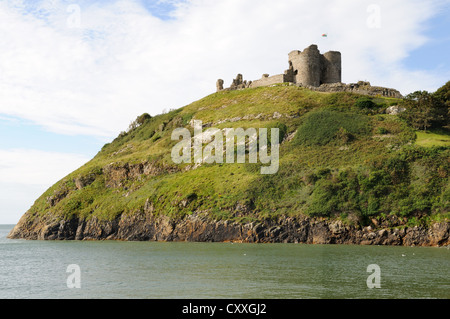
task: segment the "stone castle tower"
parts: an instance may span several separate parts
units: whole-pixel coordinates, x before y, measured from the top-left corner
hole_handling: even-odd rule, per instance
[[[286,82],[290,82],[306,86],[318,87],[323,84],[336,83],[341,82],[341,53],[336,51],[331,51],[322,55],[318,49],[317,45],[311,45],[302,52],[297,50],[289,53],[289,61],[290,69],[285,72],[286,78]]]

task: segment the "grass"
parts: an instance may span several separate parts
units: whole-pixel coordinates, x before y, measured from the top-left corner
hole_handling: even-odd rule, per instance
[[[30,211],[35,216],[51,215],[66,218],[74,216],[85,219],[92,218],[111,220],[123,214],[133,214],[143,210],[146,203],[151,203],[155,214],[167,215],[173,218],[181,218],[194,212],[204,212],[212,218],[244,221],[298,214],[331,217],[346,214],[359,215],[363,221],[372,216],[394,213],[405,217],[418,211],[428,213],[435,220],[448,217],[450,189],[449,135],[441,132],[424,133],[418,132],[416,144],[411,143],[415,138],[415,133],[406,123],[396,117],[380,114],[382,108],[395,102],[391,99],[377,98],[368,103],[361,95],[349,93],[321,93],[294,86],[277,86],[215,93],[180,109],[143,120],[140,126],[123,133],[110,143],[106,144],[92,160],[54,185],[37,200]],[[171,161],[171,149],[178,141],[171,141],[171,132],[178,127],[185,127],[194,133],[189,123],[193,119],[202,120],[203,124],[210,123],[217,128],[280,128],[285,136],[296,132],[294,139],[284,142],[280,148],[280,168],[277,175],[260,175],[261,164],[204,164],[194,170],[186,164],[178,166]],[[111,164],[120,169],[126,162],[131,166],[143,163],[152,163],[160,169],[160,173],[144,175],[123,181],[120,186],[109,187],[104,168]],[[95,181],[81,190],[76,189],[74,179],[95,173]],[[252,211],[245,216],[236,212],[236,206],[245,206]],[[59,202],[52,205],[48,198],[55,195],[64,194]],[[275,111],[283,116],[273,119]]]
[[[450,145],[450,132],[442,130],[438,130],[440,131],[426,131],[428,132],[421,131],[417,131],[416,133],[417,137],[416,144],[425,147],[429,147],[440,146],[449,147]]]
[[[358,135],[362,134],[366,134],[370,127],[368,116],[346,112],[342,112],[324,109],[319,109],[319,110],[311,112],[305,117],[305,120],[298,130],[296,137],[296,142],[305,145],[316,145],[323,146],[331,142],[335,141],[339,143],[348,143]]]

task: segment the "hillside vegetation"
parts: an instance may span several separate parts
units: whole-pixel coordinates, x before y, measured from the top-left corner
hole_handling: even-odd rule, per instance
[[[109,220],[143,211],[179,219],[197,212],[206,213],[212,219],[245,222],[288,216],[304,215],[340,219],[345,222],[368,225],[389,215],[407,218],[411,225],[449,219],[450,201],[450,146],[444,143],[433,145],[416,142],[416,130],[408,120],[399,116],[384,114],[387,107],[404,102],[397,99],[377,97],[373,98],[350,93],[322,93],[295,86],[279,85],[275,86],[215,93],[182,108],[152,117],[147,114],[141,115],[130,126],[129,130],[104,146],[92,160],[54,185],[37,200],[27,215],[30,220],[50,215],[66,220],[71,218]],[[171,139],[172,130],[183,126],[193,132],[192,119],[201,120],[206,127],[227,128],[281,128],[280,164],[278,174],[260,175],[261,164],[173,164],[171,157],[172,147],[179,142]],[[446,128],[440,128],[444,135]]]

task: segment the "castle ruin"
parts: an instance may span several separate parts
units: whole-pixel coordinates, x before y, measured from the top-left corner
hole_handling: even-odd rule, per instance
[[[403,96],[397,90],[379,87],[372,87],[369,82],[359,82],[356,84],[345,84],[341,82],[342,75],[341,58],[341,53],[337,51],[330,51],[321,55],[317,45],[313,44],[302,51],[295,50],[289,53],[289,69],[282,74],[275,75],[263,74],[262,78],[254,81],[244,81],[242,74],[238,74],[229,87],[224,89],[222,79],[217,80],[216,87],[218,92],[225,90],[235,90],[247,88],[255,88],[265,86],[269,86],[282,83],[288,83],[318,91],[325,92],[334,92],[349,91],[357,93],[376,96],[377,95],[400,98]]]

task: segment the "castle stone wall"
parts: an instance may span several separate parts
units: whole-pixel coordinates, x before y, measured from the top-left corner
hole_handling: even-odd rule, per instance
[[[273,76],[268,76],[266,73],[261,79],[253,81],[252,82],[250,86],[250,87],[254,88],[263,86],[267,86],[279,83],[281,83],[285,82],[284,79],[284,74],[275,75]]]
[[[382,97],[403,98],[402,94],[397,90],[392,88],[388,88],[376,86],[372,86],[369,82],[359,81],[360,82],[347,84],[341,83],[335,83],[323,84],[319,87],[308,86],[304,86],[310,89],[321,92],[349,92],[366,95],[377,97]]]

